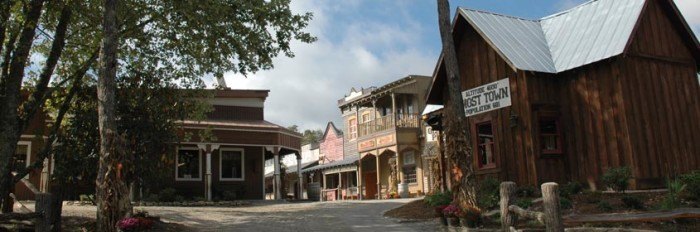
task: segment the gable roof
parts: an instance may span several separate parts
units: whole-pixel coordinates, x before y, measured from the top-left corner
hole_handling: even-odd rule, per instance
[[[558,73],[566,71],[622,54],[625,50],[644,8],[646,0],[593,0],[566,11],[536,20],[530,20],[464,8],[459,8],[458,13],[510,64],[517,69],[525,71],[533,71],[547,73]],[[697,46],[697,40],[691,32],[691,36]],[[668,4],[674,4],[665,0]]]
[[[341,137],[343,136],[343,132],[341,130],[337,129],[333,122],[328,122],[326,129],[321,139],[321,142],[325,141],[325,140],[328,135],[328,133],[331,129],[334,130],[335,133],[337,137]]]

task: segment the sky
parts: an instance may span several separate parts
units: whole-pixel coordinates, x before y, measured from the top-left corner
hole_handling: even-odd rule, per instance
[[[233,73],[228,73],[224,76],[228,86],[234,89],[267,89],[271,91],[265,106],[265,120],[284,126],[298,125],[300,129],[324,129],[328,121],[333,121],[338,127],[342,127],[340,111],[336,101],[342,98],[354,87],[358,89],[382,85],[409,75],[432,75],[441,46],[438,30],[436,0],[293,0],[291,7],[296,13],[313,12],[314,18],[306,30],[318,37],[318,41],[312,44],[294,42],[291,47],[296,54],[295,58],[279,57],[274,60],[274,69],[259,72],[246,77]],[[583,0],[450,0],[453,14],[458,6],[532,19],[536,19],[568,9],[587,1]],[[697,35],[700,35],[700,0],[674,0]]]

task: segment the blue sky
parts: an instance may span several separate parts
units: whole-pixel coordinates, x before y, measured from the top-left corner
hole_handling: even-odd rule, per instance
[[[278,57],[275,61],[275,69],[257,73],[246,78],[233,73],[225,75],[229,87],[237,89],[270,89],[271,93],[266,104],[266,120],[285,126],[295,124],[304,129],[322,129],[328,121],[333,121],[340,127],[340,112],[336,104],[353,87],[357,88],[381,85],[411,74],[431,75],[438,57],[441,45],[437,25],[436,0],[292,0],[292,9],[298,12],[313,12],[315,16],[308,30],[320,39],[314,44],[293,43],[292,48],[296,54],[295,58]],[[581,0],[451,0],[452,13],[459,6],[526,18],[536,19],[568,9],[587,1]],[[675,0],[696,33],[700,30],[700,0]]]

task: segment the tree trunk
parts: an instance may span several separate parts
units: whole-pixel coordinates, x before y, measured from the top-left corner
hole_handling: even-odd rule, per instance
[[[105,0],[104,9],[103,34],[102,48],[100,56],[100,74],[97,91],[98,99],[98,109],[100,140],[100,157],[96,183],[97,213],[96,217],[97,231],[109,232],[117,231],[116,223],[130,213],[131,209],[127,187],[121,176],[121,171],[124,158],[120,146],[120,138],[117,133],[115,114],[115,84],[117,65],[118,34],[117,29],[117,0]]]
[[[444,110],[445,135],[447,139],[445,149],[446,155],[450,162],[453,177],[452,188],[455,199],[460,206],[464,208],[478,208],[476,198],[475,177],[472,162],[472,149],[469,142],[471,137],[470,133],[466,125],[466,118],[464,112],[464,106],[461,99],[460,82],[457,57],[452,34],[452,27],[450,19],[449,4],[448,0],[437,0],[440,32],[443,46],[442,51],[443,59],[445,66],[448,90],[446,96]]]
[[[14,155],[21,132],[18,117],[18,107],[20,103],[21,97],[20,93],[21,85],[24,75],[25,65],[28,58],[36,30],[43,6],[43,0],[33,0],[29,2],[25,20],[17,45],[12,54],[11,59],[8,64],[9,72],[2,76],[4,88],[3,90],[4,96],[0,97],[0,184],[0,200],[9,194],[8,182],[9,184],[12,177],[10,173],[10,163],[11,159]]]

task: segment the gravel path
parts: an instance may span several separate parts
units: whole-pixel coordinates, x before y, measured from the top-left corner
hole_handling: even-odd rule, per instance
[[[200,231],[331,231],[335,232],[354,231],[379,231],[383,232],[396,231],[434,231],[439,227],[433,222],[400,222],[395,219],[384,218],[383,213],[410,201],[414,199],[402,199],[398,200],[364,201],[295,203],[255,202],[252,206],[230,208],[220,207],[136,207],[136,210],[146,210],[149,214],[160,217],[165,221],[183,224]],[[66,205],[63,209],[63,216],[94,217],[95,207],[91,206],[84,206]]]

